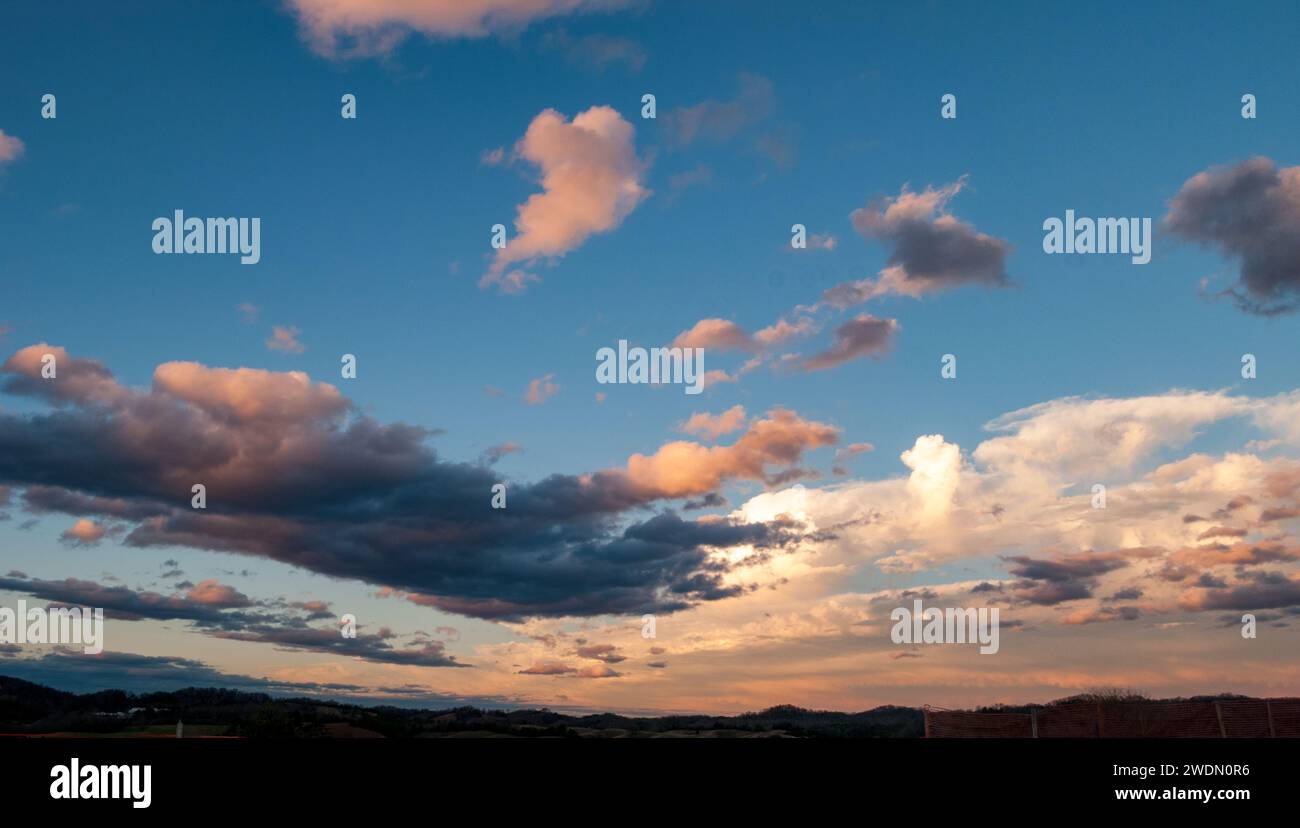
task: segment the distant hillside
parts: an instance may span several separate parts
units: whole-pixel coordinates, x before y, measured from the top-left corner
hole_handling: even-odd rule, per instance
[[[189,735],[219,735],[255,738],[324,738],[555,737],[580,738],[914,738],[923,735],[923,712],[918,709],[890,706],[859,713],[814,711],[786,705],[736,716],[688,716],[628,717],[610,713],[576,716],[545,710],[488,711],[470,707],[436,710],[362,706],[303,698],[278,698],[263,694],[211,688],[190,688],[173,692],[133,694],[115,690],[79,695],[0,675],[0,732],[21,734],[66,733],[131,736],[163,733],[181,718]]]

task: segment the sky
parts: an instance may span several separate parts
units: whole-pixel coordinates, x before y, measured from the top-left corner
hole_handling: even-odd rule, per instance
[[[802,5],[656,0],[309,0],[100,4],[19,2],[0,13],[0,607],[41,602],[106,608],[105,653],[0,643],[0,672],[75,690],[220,685],[399,703],[732,713],[783,704],[832,709],[1041,701],[1113,685],[1157,695],[1300,693],[1300,366],[1295,357],[1300,278],[1300,105],[1293,53],[1300,17],[1282,2],[1250,7],[919,3],[900,8],[827,0]],[[894,643],[890,613],[918,598],[935,607],[999,607],[1001,648]],[[706,387],[597,382],[599,351],[629,346],[702,348]],[[1117,253],[1047,254],[1044,222],[1075,216],[1150,218],[1150,263]],[[156,253],[154,221],[184,215],[258,219],[260,256]],[[356,615],[357,637],[340,635],[341,615]],[[1242,614],[1257,617],[1256,638],[1242,637]],[[192,485],[206,486],[206,509],[192,507]]]

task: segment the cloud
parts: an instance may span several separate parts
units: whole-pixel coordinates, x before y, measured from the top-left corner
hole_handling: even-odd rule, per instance
[[[570,63],[600,73],[613,66],[621,66],[631,72],[638,73],[643,69],[647,59],[646,51],[632,40],[595,33],[575,38],[563,30],[547,33],[540,43],[545,50],[561,52]]]
[[[1093,475],[1127,471],[1159,449],[1187,443],[1200,428],[1224,418],[1248,413],[1250,407],[1244,400],[1219,392],[1173,392],[1165,394],[1119,399],[1062,398],[1005,414],[985,425],[985,430],[1008,433],[982,442],[973,455],[980,462],[1026,479],[1039,479],[1046,470],[1055,470],[1068,476]]]
[[[1204,611],[1227,610],[1247,611],[1288,607],[1300,607],[1300,578],[1293,578],[1277,572],[1254,573],[1245,581],[1229,587],[1187,591],[1180,597],[1179,606],[1186,610]]]
[[[495,445],[490,447],[483,452],[484,459],[489,464],[494,464],[502,458],[510,454],[523,451],[523,447],[519,444],[511,442]]]
[[[778,482],[784,474],[769,473],[768,466],[782,466],[787,471],[801,471],[796,465],[806,450],[836,444],[839,432],[834,426],[803,419],[788,409],[773,408],[764,419],[754,420],[745,432],[733,445],[706,447],[693,442],[679,441],[666,444],[652,455],[634,454],[627,462],[628,479],[637,487],[658,497],[673,498],[701,495],[714,490],[727,478],[758,480],[773,483]]]
[[[582,658],[596,660],[611,664],[619,663],[626,660],[626,657],[618,653],[616,646],[611,644],[592,644],[578,647],[573,653]]]
[[[265,341],[267,349],[288,353],[299,354],[304,352],[305,348],[298,339],[302,331],[296,327],[274,326],[272,336]]]
[[[709,350],[754,352],[768,349],[792,339],[809,335],[817,330],[815,323],[809,318],[804,317],[793,322],[783,319],[751,335],[733,321],[719,318],[703,318],[690,328],[677,334],[670,347],[695,347]]]
[[[967,185],[964,177],[937,190],[930,187],[919,193],[912,192],[905,184],[898,196],[878,198],[851,213],[850,218],[855,229],[866,238],[880,241],[893,246],[887,265],[875,278],[840,284],[824,292],[822,301],[834,307],[847,308],[887,294],[897,294],[918,298],[926,294],[947,291],[966,284],[982,284],[988,287],[1006,287],[1011,283],[1004,267],[1012,246],[1006,241],[984,234],[949,213],[946,205]]]
[[[1231,291],[1241,308],[1253,313],[1270,315],[1294,311],[1300,303],[1300,166],[1279,168],[1269,158],[1257,157],[1233,165],[1210,168],[1188,179],[1170,201],[1164,227],[1176,234],[1219,250],[1223,255],[1240,260],[1240,273],[1238,285]]]
[[[260,308],[247,301],[236,306],[236,310],[239,311],[245,324],[251,324],[256,322],[260,314]]]
[[[645,164],[635,155],[633,126],[609,106],[595,106],[569,120],[551,108],[536,116],[515,148],[515,154],[540,168],[542,192],[533,194],[516,210],[515,236],[499,251],[478,285],[482,288],[495,285],[502,292],[519,292],[538,277],[524,270],[541,258],[560,258],[583,244],[590,236],[615,229],[651,193],[642,184]]]
[[[736,323],[721,318],[707,318],[699,321],[691,328],[682,332],[673,340],[671,347],[691,347],[722,351],[731,350],[753,351],[758,347],[756,341]]]
[[[710,183],[714,176],[712,168],[700,161],[693,168],[672,174],[669,178],[669,191],[666,201],[672,204],[685,190],[698,185],[704,185]]]
[[[774,107],[773,86],[769,80],[759,75],[744,73],[738,79],[738,92],[735,98],[727,101],[709,99],[688,107],[676,108],[662,114],[659,120],[674,145],[681,147],[703,140],[719,143],[729,140],[746,127],[769,117]]]
[[[2,389],[8,393],[40,397],[59,404],[111,403],[123,396],[123,390],[116,384],[107,368],[97,361],[73,358],[61,347],[41,343],[20,349],[0,366],[0,372],[10,374]],[[54,379],[46,379],[42,373],[47,357],[53,357]]]
[[[106,534],[105,529],[97,523],[84,518],[76,521],[74,525],[61,534],[60,539],[70,544],[90,546],[97,544]]]
[[[863,313],[836,328],[831,348],[797,363],[800,370],[807,372],[825,370],[858,358],[868,356],[878,357],[892,348],[894,340],[900,327],[896,319],[884,319]]]
[[[307,374],[300,372],[276,372],[247,368],[233,369],[211,368],[192,362],[170,362],[159,366],[154,372],[154,388],[164,395],[195,405],[214,417],[242,422],[331,420],[344,414],[350,404],[333,386],[322,383],[313,384]]]
[[[605,664],[598,664],[596,665],[586,665],[580,668],[576,671],[575,676],[579,678],[595,679],[606,678],[617,678],[623,675]]]
[[[737,405],[720,414],[713,415],[706,412],[696,412],[686,421],[679,426],[681,431],[712,441],[723,435],[736,431],[744,425],[746,418],[746,413],[743,405]]]
[[[525,394],[525,401],[530,405],[537,405],[554,396],[559,392],[560,386],[553,381],[555,374],[551,373],[530,381],[529,386]]]
[[[0,165],[10,163],[17,160],[24,154],[25,148],[24,143],[16,137],[7,134],[2,130],[0,130]]]
[[[486,465],[443,459],[425,443],[436,431],[401,423],[383,424],[360,412],[329,384],[311,382],[303,373],[205,367],[192,362],[160,365],[150,389],[122,387],[104,366],[64,355],[57,380],[31,379],[31,359],[10,358],[4,390],[48,401],[49,410],[0,411],[0,486],[35,487],[44,507],[84,516],[86,507],[102,510],[126,526],[124,545],[198,548],[274,559],[309,571],[393,589],[417,603],[467,615],[495,619],[650,612],[666,613],[740,593],[741,587],[724,583],[730,564],[715,551],[732,544],[777,551],[799,541],[800,529],[786,522],[686,521],[668,511],[646,519],[639,513],[664,498],[705,494],[730,479],[779,479],[807,448],[834,443],[835,430],[780,409],[755,422],[734,446],[708,448],[676,442],[649,456],[633,455],[627,466],[580,475],[552,474],[534,483],[510,483],[510,509],[491,510],[490,493],[500,474]],[[668,456],[704,452],[694,478],[683,478]],[[207,485],[209,510],[190,508],[191,485]]]
[[[389,54],[413,31],[435,38],[474,38],[520,30],[535,22],[563,15],[618,8],[626,5],[626,0],[416,0],[288,0],[297,17],[303,37],[315,52],[329,58],[380,56]]]
[[[61,581],[8,577],[0,578],[0,589],[24,593],[62,605],[104,608],[106,617],[119,621],[178,620],[193,623],[200,633],[225,640],[269,644],[282,649],[318,652],[358,658],[371,662],[428,667],[466,667],[445,653],[444,642],[425,640],[406,648],[394,648],[390,642],[397,636],[384,627],[374,634],[361,631],[353,638],[344,638],[334,626],[311,627],[306,622],[332,617],[325,602],[254,601],[231,586],[209,579],[191,587],[185,594],[162,595],[158,593],[70,578]]]
[[[925,520],[934,521],[946,517],[959,485],[962,468],[962,460],[959,446],[945,441],[942,435],[926,435],[917,438],[912,448],[902,453],[899,458],[911,471],[907,483],[907,491],[920,505],[920,513]]]
[[[186,596],[187,600],[201,605],[221,608],[246,607],[251,603],[247,597],[231,586],[221,584],[214,579],[208,579],[201,582],[190,589]]]

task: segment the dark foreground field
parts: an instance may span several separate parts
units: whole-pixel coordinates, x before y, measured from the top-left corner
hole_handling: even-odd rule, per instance
[[[329,700],[282,697],[217,688],[194,688],[141,695],[112,690],[79,695],[0,675],[0,734],[17,737],[175,738],[179,721],[185,738],[505,738],[518,737],[605,738],[918,738],[926,735],[926,711],[918,708],[887,706],[856,713],[808,710],[788,705],[732,716],[688,715],[641,717],[605,713],[574,715],[543,709],[487,710],[471,707],[431,709],[353,704]],[[1213,711],[1215,701],[1241,706],[1243,697],[1218,696],[1184,700],[1151,701],[1135,696],[1120,698],[1088,694],[1041,705],[989,707],[963,714],[931,712],[932,725],[942,721],[952,732],[934,732],[930,735],[963,736],[1030,736],[1001,729],[1021,718],[1047,722],[1064,718],[1085,720],[1102,704],[1153,711],[1183,709],[1194,703]],[[1082,726],[1078,733],[1042,734],[1080,736],[1107,735]],[[1183,735],[1174,731],[1149,735]]]

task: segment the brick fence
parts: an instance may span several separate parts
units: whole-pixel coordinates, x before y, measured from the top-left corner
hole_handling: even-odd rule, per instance
[[[1037,708],[1028,713],[989,713],[945,710],[927,707],[925,711],[925,734],[927,738],[1171,738],[1194,737],[1223,738],[1300,738],[1300,698],[1281,698],[1203,702],[1154,702],[1069,703],[1056,706]]]

